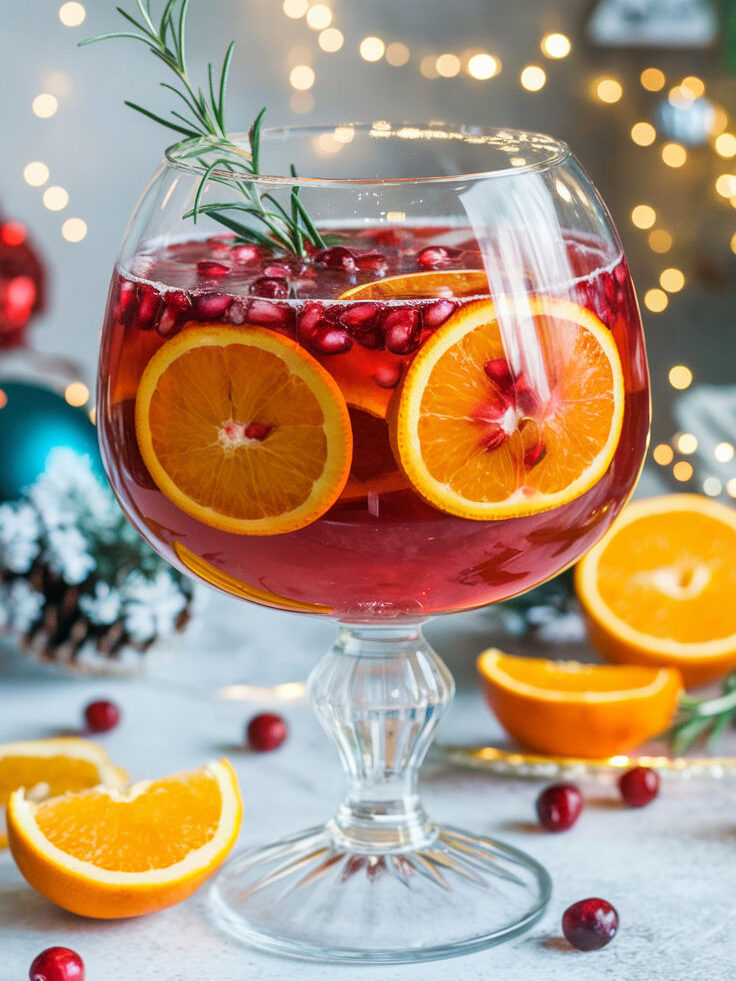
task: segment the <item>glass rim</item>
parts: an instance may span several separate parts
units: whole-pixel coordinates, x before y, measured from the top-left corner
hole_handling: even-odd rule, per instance
[[[394,186],[442,184],[542,172],[558,166],[573,154],[565,142],[542,133],[503,127],[494,127],[434,121],[417,123],[409,122],[391,123],[382,119],[372,122],[351,122],[332,124],[299,124],[265,127],[261,131],[261,140],[273,141],[299,137],[332,136],[336,142],[349,143],[357,132],[376,139],[459,141],[480,147],[489,146],[511,154],[532,151],[538,158],[530,161],[518,156],[523,163],[510,163],[506,166],[455,174],[417,177],[349,177],[289,176],[273,174],[253,174],[246,169],[217,168],[190,162],[198,145],[202,155],[218,150],[223,143],[206,137],[189,138],[171,145],[165,150],[164,161],[166,165],[184,172],[202,177],[209,171],[209,176],[241,179],[256,184],[287,187],[303,186],[318,187]],[[227,134],[234,152],[250,157],[248,132]]]

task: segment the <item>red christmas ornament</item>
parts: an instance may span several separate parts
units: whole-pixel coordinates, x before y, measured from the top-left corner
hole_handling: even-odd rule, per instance
[[[46,275],[44,265],[28,238],[26,228],[21,222],[0,218],[0,350],[24,344],[26,327],[32,316],[43,311],[45,304],[45,287]]]

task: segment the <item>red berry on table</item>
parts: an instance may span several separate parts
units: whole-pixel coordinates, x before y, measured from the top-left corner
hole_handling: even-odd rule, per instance
[[[575,902],[564,912],[562,920],[562,929],[565,937],[571,945],[582,951],[598,950],[608,944],[615,936],[618,928],[618,914],[614,907],[605,900],[593,897]]]
[[[89,703],[86,707],[84,711],[85,718],[88,730],[95,733],[101,733],[106,732],[114,728],[120,720],[120,710],[114,703],[108,700],[99,700]]]
[[[73,950],[63,947],[51,947],[41,952],[32,962],[29,972],[30,981],[84,981],[85,972],[82,959]]]
[[[656,771],[644,766],[637,766],[624,773],[619,780],[619,789],[624,802],[631,807],[641,807],[648,804],[657,797],[659,790],[659,777]]]
[[[551,785],[541,792],[536,801],[536,809],[539,820],[543,827],[552,832],[559,832],[567,830],[574,825],[583,809],[584,802],[583,797],[578,787],[571,783],[560,783]]]
[[[280,715],[269,713],[264,713],[255,716],[248,722],[246,738],[248,748],[257,752],[267,752],[278,748],[285,740],[288,734],[288,727],[286,722]]]

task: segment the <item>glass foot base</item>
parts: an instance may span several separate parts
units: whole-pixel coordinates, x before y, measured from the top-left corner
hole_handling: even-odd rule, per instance
[[[436,839],[425,848],[381,854],[361,854],[340,850],[325,828],[313,828],[266,847],[246,851],[227,864],[215,880],[211,896],[215,920],[224,930],[256,947],[280,954],[311,960],[360,963],[390,963],[428,960],[465,954],[507,940],[530,927],[543,912],[551,892],[551,880],[542,866],[521,851],[451,827],[438,828]]]

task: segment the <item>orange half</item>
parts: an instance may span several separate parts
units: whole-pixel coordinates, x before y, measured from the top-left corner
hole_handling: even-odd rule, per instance
[[[682,685],[679,673],[676,669],[635,666],[589,665],[571,661],[558,661],[513,656],[490,648],[479,656],[477,664],[486,699],[501,724],[522,745],[541,753],[588,758],[607,758],[638,746],[667,729],[674,714]]]
[[[626,507],[605,537],[580,561],[575,572],[575,586],[586,615],[591,642],[608,661],[678,667],[688,687],[701,685],[721,677],[736,666],[736,511],[725,505],[696,494],[673,494],[634,502]]]
[[[362,300],[450,298],[487,295],[489,291],[487,275],[484,270],[472,269],[429,271],[396,275],[377,280],[354,287],[341,295],[340,299]]]
[[[8,835],[12,854],[26,880],[41,894],[63,908],[82,916],[105,919],[136,916],[162,909],[189,896],[221,864],[235,842],[240,826],[242,807],[236,776],[226,759],[199,769],[133,785],[123,790],[102,787],[71,793],[40,803],[30,801],[22,789],[13,793],[8,804]]]
[[[617,447],[623,421],[625,397],[623,373],[612,333],[591,313],[572,302],[531,297],[523,303],[506,303],[501,311],[492,301],[476,301],[461,308],[424,343],[407,369],[398,395],[389,406],[389,422],[393,448],[401,467],[417,491],[432,505],[449,513],[474,520],[492,520],[533,514],[563,505],[587,491],[605,474]]]
[[[159,489],[181,510],[207,524],[235,534],[270,535],[291,532],[316,520],[335,503],[347,479],[353,450],[348,408],[338,386],[326,370],[305,349],[279,334],[254,327],[228,328],[212,325],[184,331],[162,346],[147,364],[138,389],[135,411],[136,433],[142,458]]]

